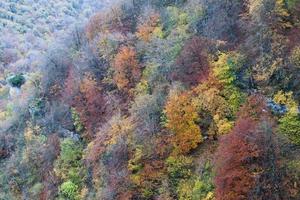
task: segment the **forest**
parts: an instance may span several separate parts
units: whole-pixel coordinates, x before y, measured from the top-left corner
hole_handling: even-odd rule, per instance
[[[117,1],[69,0],[2,0],[0,4],[0,200],[300,200],[300,0],[121,0]]]

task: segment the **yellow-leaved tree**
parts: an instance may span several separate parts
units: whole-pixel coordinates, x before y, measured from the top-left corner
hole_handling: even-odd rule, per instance
[[[174,92],[170,94],[164,111],[167,119],[166,124],[167,129],[168,129],[174,133],[173,142],[175,149],[175,153],[186,153],[193,149],[195,149],[203,140],[200,129],[197,123],[198,118],[197,108],[197,104],[193,100],[193,99],[189,93],[183,93],[179,94]]]

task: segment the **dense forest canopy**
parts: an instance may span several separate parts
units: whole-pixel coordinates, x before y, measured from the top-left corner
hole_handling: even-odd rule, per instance
[[[300,116],[299,112],[300,92],[300,0],[125,0],[115,1],[71,0],[2,0],[0,7],[0,200],[184,200],[300,200]]]

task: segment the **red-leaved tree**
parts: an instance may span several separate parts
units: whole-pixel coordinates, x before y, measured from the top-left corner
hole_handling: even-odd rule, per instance
[[[72,105],[76,110],[79,114],[81,120],[86,129],[84,137],[89,140],[93,138],[95,131],[99,126],[102,123],[106,120],[106,114],[107,100],[105,94],[97,82],[92,75],[87,75],[82,81],[79,88],[79,92],[72,102]]]
[[[180,55],[179,56],[176,61],[176,65],[175,69],[172,74],[172,79],[181,81],[186,84],[194,86],[203,81],[208,77],[209,69],[208,57],[207,52],[209,44],[209,41],[206,40],[198,37],[194,37],[188,41],[183,48]]]
[[[268,112],[262,97],[258,95],[254,95],[248,98],[248,101],[241,109],[239,117],[234,128],[231,133],[221,138],[219,147],[216,154],[216,175],[215,179],[216,191],[216,200],[235,200],[258,199],[281,199],[280,186],[280,177],[277,171],[277,165],[276,161],[277,157],[277,148],[274,139],[273,126],[273,122],[268,116]]]

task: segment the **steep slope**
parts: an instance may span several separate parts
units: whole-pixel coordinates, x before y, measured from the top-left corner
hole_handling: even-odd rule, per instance
[[[202,0],[124,0],[94,14],[87,22],[69,29],[54,31],[51,36],[55,41],[42,44],[43,38],[27,35],[23,42],[27,44],[36,44],[37,52],[22,49],[17,51],[7,42],[2,55],[4,70],[0,98],[0,199],[45,199],[132,200],[241,200],[255,199],[294,200],[300,199],[299,157],[300,145],[299,85],[300,63],[300,39],[297,35],[300,29],[299,0],[250,0],[246,1]],[[24,53],[27,64],[18,60]],[[20,42],[10,37],[12,45]],[[40,41],[32,43],[30,39]]]

